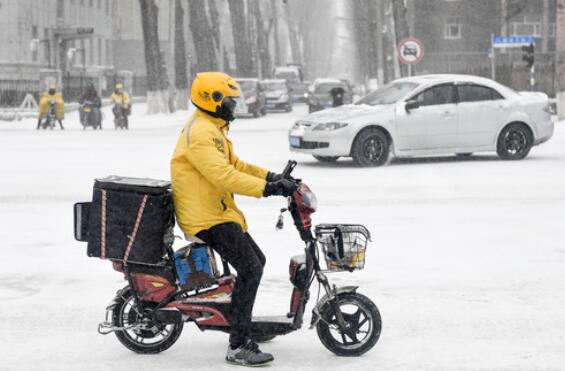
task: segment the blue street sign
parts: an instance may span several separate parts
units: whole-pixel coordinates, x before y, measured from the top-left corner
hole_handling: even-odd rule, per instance
[[[535,37],[531,36],[494,36],[492,40],[492,44],[496,47],[504,47],[521,46],[526,45],[535,44]]]

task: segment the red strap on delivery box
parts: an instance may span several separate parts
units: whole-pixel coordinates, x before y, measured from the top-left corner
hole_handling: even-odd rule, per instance
[[[148,199],[148,195],[145,195],[142,201],[138,210],[136,221],[131,235],[130,240],[127,246],[123,260],[126,264],[128,259],[135,240],[141,221],[142,216]]]
[[[106,190],[102,190],[102,202],[101,223],[101,258],[104,259],[106,258],[106,201],[107,199]]]

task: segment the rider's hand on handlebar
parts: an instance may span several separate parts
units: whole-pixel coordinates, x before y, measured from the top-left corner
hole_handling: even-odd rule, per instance
[[[298,185],[296,181],[287,179],[281,179],[274,181],[268,181],[265,187],[264,194],[263,192],[264,197],[274,196],[281,196],[288,197],[292,195],[298,189]]]
[[[272,182],[277,181],[283,179],[283,175],[272,172],[269,171],[267,175],[266,180],[268,182]],[[289,175],[286,179],[291,180],[296,182],[297,181],[296,179]]]

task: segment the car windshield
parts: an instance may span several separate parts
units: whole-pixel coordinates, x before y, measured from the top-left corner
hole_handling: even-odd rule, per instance
[[[262,84],[265,90],[270,91],[284,90],[285,92],[287,89],[286,84],[283,82],[264,82]]]
[[[295,71],[277,71],[274,76],[277,78],[283,79],[289,81],[295,81],[295,82],[299,81],[299,77],[297,72]]]
[[[315,86],[315,88],[314,92],[318,94],[329,94],[330,90],[334,88],[339,87],[345,90],[345,86],[343,84],[337,83],[320,83]]]
[[[247,92],[255,89],[256,87],[256,82],[252,81],[238,81],[239,84],[242,91]]]
[[[405,96],[411,91],[415,89],[419,84],[412,82],[394,82],[387,85],[382,88],[377,90],[362,98],[354,104],[360,105],[364,104],[373,106],[378,105],[384,105],[396,103],[399,100]]]

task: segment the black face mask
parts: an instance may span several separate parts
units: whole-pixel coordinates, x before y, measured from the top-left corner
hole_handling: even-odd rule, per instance
[[[56,93],[55,89],[49,89],[48,92],[50,95],[54,95]]]
[[[234,121],[235,117],[235,110],[237,103],[232,97],[225,97],[221,105],[221,106],[216,109],[216,116],[228,122]]]

